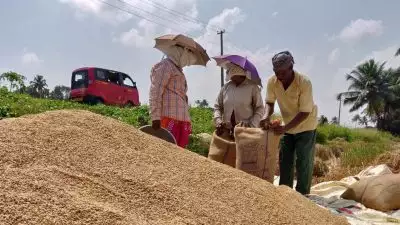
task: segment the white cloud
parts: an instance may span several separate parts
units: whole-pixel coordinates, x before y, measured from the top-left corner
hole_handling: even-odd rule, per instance
[[[198,12],[196,2],[198,0],[157,0],[153,1],[131,0],[124,0],[124,2],[116,1],[104,0],[104,2],[93,0],[58,0],[62,3],[67,4],[76,9],[75,17],[81,20],[85,18],[89,15],[94,15],[114,25],[130,20],[132,17],[140,20],[144,18],[155,22],[167,27],[170,27],[183,33],[201,28],[201,24],[195,19],[187,19],[191,17],[195,18],[198,16]],[[184,12],[182,13],[176,13],[178,12]]]
[[[146,19],[139,20],[136,25],[128,31],[122,33],[117,37],[112,38],[114,42],[119,42],[123,45],[137,47],[148,47],[153,44],[154,37],[167,33],[188,33],[205,28],[205,25],[200,22],[197,18],[198,14],[196,0],[182,0],[178,2],[178,0],[169,0],[161,2],[163,3],[161,4],[156,1],[146,4],[146,1],[131,1],[131,9],[137,9],[133,11],[141,12]]]
[[[272,17],[278,17],[276,16],[280,13],[276,11],[271,14]]]
[[[32,52],[25,52],[22,56],[22,63],[27,65],[30,64],[39,64],[43,62],[43,60],[39,59],[39,58],[36,53]]]
[[[133,28],[130,30],[126,32],[121,33],[118,37],[114,37],[113,40],[115,42],[119,42],[124,45],[127,46],[131,46],[140,48],[145,47],[150,47],[153,43],[154,36],[155,34],[156,26],[155,24],[145,20],[141,20],[138,24],[138,28]]]
[[[99,13],[101,10],[103,5],[99,1],[85,0],[58,0],[62,3],[68,4],[82,11],[87,12]]]
[[[336,49],[333,49],[329,55],[328,59],[328,63],[331,64],[333,64],[338,59],[340,55],[340,51],[339,48],[334,48]]]
[[[383,26],[383,22],[380,20],[372,20],[358,19],[350,22],[347,26],[343,28],[338,37],[340,40],[346,42],[357,41],[365,37],[370,36],[376,37],[382,35],[384,27]]]
[[[386,61],[386,67],[391,67],[395,68],[400,67],[400,56],[394,57],[396,56],[394,56],[397,50],[400,46],[398,45],[388,46],[387,48],[376,51],[374,51],[370,54],[366,56],[363,60],[359,61],[356,65],[357,65],[370,59],[374,59],[376,61],[382,62]]]

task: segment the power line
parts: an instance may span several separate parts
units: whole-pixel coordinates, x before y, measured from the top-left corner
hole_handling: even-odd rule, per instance
[[[167,20],[180,26],[188,30],[189,30],[189,28],[184,26],[182,26],[182,24],[172,19],[162,17],[148,11],[134,5],[122,0],[115,0],[129,6],[136,9],[141,11],[158,18],[162,20]]]
[[[109,3],[104,0],[96,0],[108,6],[119,10],[125,12],[129,14],[145,20],[163,27],[167,29],[170,29],[176,32],[181,33],[185,35],[194,39],[196,39],[190,35],[186,34],[186,32],[182,32],[182,31],[175,28],[172,28],[167,25],[160,23],[152,19],[146,17],[137,13],[120,7]],[[211,44],[214,45],[221,45],[221,43],[217,43],[209,40],[205,40],[206,42]],[[231,47],[238,51],[240,51],[242,50],[231,43],[230,42],[230,47]],[[132,5],[122,0],[115,0],[124,3],[128,5]],[[155,17],[165,20],[165,18],[158,16]],[[143,11],[146,11],[135,6],[134,8],[137,8]],[[149,14],[154,15],[154,14],[149,13]],[[173,22],[177,23],[174,21],[173,21]],[[226,32],[225,30],[224,33]]]
[[[221,28],[216,26],[210,25],[206,22],[201,20],[187,15],[183,13],[173,9],[171,9],[162,4],[155,2],[151,0],[147,0],[150,4],[159,9],[164,10],[174,15],[180,16],[187,19],[188,21],[202,24],[205,28],[206,27],[209,25],[211,29],[212,29],[215,31],[221,30]]]
[[[118,6],[113,5],[109,3],[104,0],[94,0],[92,1],[97,1],[109,6],[110,7],[114,8],[127,13],[129,14],[145,20],[158,25],[163,27],[169,29],[179,32],[182,32],[178,30],[167,26],[163,24],[157,22],[151,19],[145,17],[139,14],[129,11]]]
[[[164,24],[158,22],[154,20],[147,18],[146,17],[131,11],[125,9],[115,5],[109,3],[104,0],[95,0],[102,3],[108,6],[119,10],[125,12],[129,14],[145,20],[163,27],[167,29],[170,29],[176,32],[181,33],[185,35],[194,39],[195,38],[190,35],[186,34],[186,33],[174,28],[172,28]],[[205,41],[207,42],[214,45],[218,45],[220,44],[213,42],[209,41]]]

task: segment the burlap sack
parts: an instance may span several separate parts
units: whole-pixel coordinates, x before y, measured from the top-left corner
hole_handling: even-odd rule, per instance
[[[230,137],[227,133],[225,133],[220,136],[216,135],[216,132],[214,132],[211,141],[209,149],[208,158],[216,161],[222,163],[235,167],[236,159],[236,145],[234,141]]]
[[[360,181],[350,186],[341,196],[346,199],[351,199],[356,201],[360,199],[347,198],[354,196],[348,194],[350,193],[357,192],[357,197],[361,194],[361,201],[358,201],[368,208],[369,208],[385,212],[388,211],[400,209],[400,174],[386,174],[382,175],[363,180],[362,183],[366,183],[366,185],[359,185]],[[364,189],[360,188],[360,187],[364,186]]]
[[[376,177],[365,177],[361,179],[348,187],[346,191],[343,193],[342,193],[341,197],[345,199],[352,200],[356,201],[361,203],[362,197],[367,186],[370,181]]]
[[[234,133],[236,144],[236,168],[258,177],[259,177],[273,183],[275,171],[277,166],[276,162],[278,158],[279,150],[278,152],[279,145],[280,135],[276,135],[271,131],[266,131],[259,128],[255,128],[235,127]]]

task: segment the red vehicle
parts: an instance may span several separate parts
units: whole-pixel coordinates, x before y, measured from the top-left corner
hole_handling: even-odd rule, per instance
[[[129,107],[140,105],[138,89],[137,90],[136,83],[126,74],[121,72],[95,67],[86,67],[77,69],[72,72],[71,85],[71,91],[70,96],[71,100],[81,102],[92,104],[98,104],[115,105]]]

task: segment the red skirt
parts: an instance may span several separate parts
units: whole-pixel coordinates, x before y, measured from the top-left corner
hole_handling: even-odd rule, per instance
[[[161,119],[161,126],[171,132],[172,134],[175,138],[178,146],[185,148],[189,143],[189,137],[192,132],[191,123],[186,121],[180,121],[165,117],[164,117],[162,118]]]

